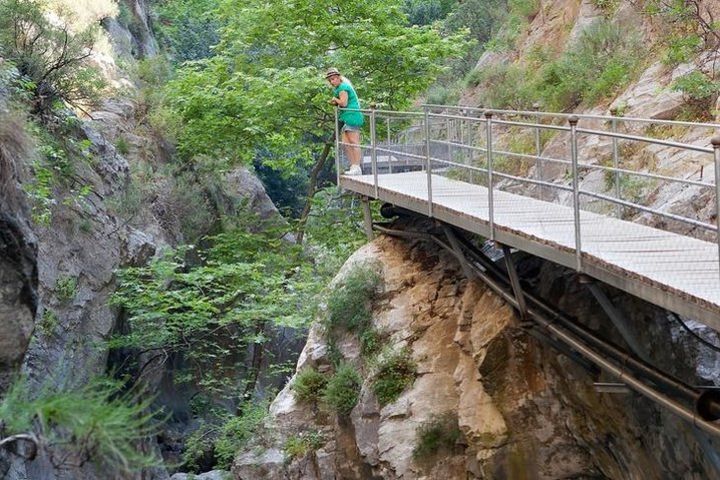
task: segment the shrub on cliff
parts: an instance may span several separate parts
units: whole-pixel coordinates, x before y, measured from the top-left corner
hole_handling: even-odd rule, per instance
[[[582,102],[591,104],[617,93],[631,81],[633,76],[642,64],[643,58],[640,54],[641,45],[638,36],[624,30],[619,24],[600,19],[585,29],[573,46],[558,59],[541,69],[540,80],[537,87],[546,105],[550,108],[561,110],[570,110]]]
[[[198,465],[203,458],[214,457],[216,461],[215,466],[221,469],[229,469],[236,454],[263,431],[263,424],[268,412],[268,403],[264,401],[255,402],[249,401],[238,406],[236,415],[211,407],[206,410],[198,428],[187,438],[182,456],[184,462],[184,468],[193,471],[198,471]]]
[[[328,316],[327,325],[329,329],[341,328],[351,332],[360,333],[367,328],[371,319],[371,302],[375,298],[381,278],[371,266],[363,265],[352,269],[341,284],[330,293],[328,300]]]
[[[298,372],[292,385],[293,394],[298,401],[311,403],[315,403],[321,397],[328,382],[327,377],[313,368],[307,368]]]
[[[324,437],[320,431],[306,431],[296,435],[290,436],[284,444],[283,449],[289,459],[301,458],[311,452],[314,452],[320,448],[321,448],[325,441]]]
[[[33,108],[36,113],[47,113],[57,101],[63,101],[81,109],[98,101],[99,93],[105,84],[98,72],[89,63],[98,30],[94,24],[76,32],[71,14],[62,8],[55,8],[51,17],[47,2],[40,0],[0,0],[0,55],[12,61],[26,80],[27,89],[32,92]]]
[[[414,380],[416,371],[416,366],[411,357],[409,349],[405,348],[398,351],[391,351],[379,357],[372,383],[372,389],[381,405],[385,405],[394,402],[406,388],[412,384]]]
[[[452,412],[448,412],[444,414],[435,416],[420,426],[417,431],[417,436],[416,445],[413,451],[413,458],[417,460],[422,460],[443,451],[452,451],[462,437],[462,433],[458,426],[458,420],[457,413]]]
[[[356,369],[351,365],[347,363],[342,363],[328,382],[323,395],[323,401],[340,415],[349,415],[353,408],[357,404],[362,383],[362,379]]]
[[[152,399],[142,399],[138,391],[125,391],[122,383],[99,376],[82,387],[56,390],[46,386],[37,395],[32,395],[25,379],[18,379],[11,387],[0,404],[0,436],[27,433],[32,433],[38,439],[38,448],[44,449],[54,467],[59,470],[74,465],[81,465],[88,462],[94,463],[108,472],[120,473],[134,471],[162,463],[154,455],[142,451],[140,442],[156,434],[156,426],[151,415],[147,413]]]
[[[480,88],[481,103],[497,108],[510,108],[519,109],[528,108],[540,98],[545,108],[560,111],[570,110],[582,103],[592,104],[615,95],[630,82],[643,63],[645,57],[639,56],[641,45],[638,36],[624,31],[619,24],[603,19],[595,22],[582,32],[575,44],[557,58],[548,48],[537,47],[532,55],[528,55],[526,64],[497,65],[487,68],[469,79]]]

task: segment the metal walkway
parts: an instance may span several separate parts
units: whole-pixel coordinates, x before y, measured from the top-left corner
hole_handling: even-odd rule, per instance
[[[589,116],[570,118],[569,126],[560,125],[557,120],[544,123],[539,112],[449,112],[435,113],[427,106],[424,113],[367,111],[370,142],[364,144],[364,176],[338,176],[341,187],[439,220],[574,269],[673,312],[703,322],[720,332],[720,242],[710,242],[632,221],[628,211],[660,216],[667,224],[686,225],[717,237],[718,226],[695,218],[686,218],[623,196],[623,188],[614,188],[627,177],[636,176],[669,185],[678,183],[685,189],[709,190],[716,209],[719,204],[717,183],[685,177],[673,177],[646,169],[631,172],[618,158],[619,142],[642,142],[697,155],[701,167],[716,163],[716,177],[720,175],[720,141],[714,143],[715,148],[618,132],[617,123],[628,119]],[[534,154],[511,152],[506,146],[493,147],[513,136],[522,135],[522,128],[536,141],[543,129],[554,130],[567,137],[567,158],[543,157],[540,141]],[[614,164],[609,166],[583,159],[578,150],[578,138],[581,134],[605,138]],[[539,173],[553,163],[565,165],[570,173],[559,180],[548,180]],[[510,160],[498,162],[499,157],[532,160],[532,165],[522,174],[506,170]],[[607,180],[595,191],[583,184],[593,169],[600,169]],[[398,123],[398,130],[416,132],[415,138],[401,142],[392,136],[391,121]],[[577,120],[612,125],[609,131],[579,129]],[[630,119],[635,121],[709,128],[718,125]],[[378,125],[388,126],[386,138],[380,144],[376,131]],[[338,147],[348,152],[351,147],[338,142]]]

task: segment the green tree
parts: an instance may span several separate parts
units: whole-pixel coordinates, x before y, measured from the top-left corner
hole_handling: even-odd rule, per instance
[[[314,304],[312,299],[322,285],[317,281],[315,267],[299,248],[282,239],[285,227],[269,227],[261,233],[251,233],[249,225],[261,223],[251,217],[237,228],[204,240],[212,246],[205,251],[189,252],[185,248],[172,252],[144,267],[129,268],[118,272],[119,287],[112,301],[126,310],[130,331],[113,339],[110,346],[117,348],[131,348],[140,353],[150,353],[150,359],[138,367],[136,374],[140,376],[145,368],[152,368],[154,359],[171,356],[183,359],[185,367],[177,369],[175,376],[178,381],[196,385],[209,397],[252,398],[271,331],[274,325],[301,327],[312,319]],[[202,258],[204,262],[197,266],[196,257]],[[242,388],[238,388],[238,378],[242,378]]]
[[[87,62],[92,53],[98,26],[90,26],[79,31],[75,31],[71,13],[59,8],[53,11],[52,22],[47,3],[41,0],[0,0],[0,55],[12,61],[26,80],[27,89],[32,91],[34,112],[47,113],[57,101],[63,101],[81,109],[98,101],[100,90],[106,85],[97,71]]]
[[[118,474],[138,471],[145,467],[160,465],[161,460],[142,449],[142,443],[158,433],[158,423],[148,411],[153,398],[144,398],[143,392],[136,389],[127,389],[122,382],[104,377],[93,378],[85,385],[68,387],[58,390],[48,384],[32,395],[26,378],[21,377],[14,382],[0,402],[0,439],[8,435],[7,441],[13,438],[25,438],[30,440],[38,451],[43,453],[57,471],[91,462],[106,471]]]
[[[287,173],[303,165],[310,169],[306,204],[300,216],[302,225],[310,210],[309,200],[318,189],[317,178],[333,149],[333,113],[327,102],[330,94],[329,89],[323,82],[321,72],[330,65],[336,66],[353,81],[365,105],[374,102],[393,108],[407,107],[433,80],[442,69],[443,60],[461,53],[466,44],[459,35],[444,38],[432,27],[409,27],[400,0],[360,0],[341,5],[327,0],[262,1],[258,0],[223,0],[217,13],[226,22],[214,57],[187,65],[169,86],[172,106],[184,125],[177,150],[187,162],[201,154],[223,157],[229,162],[250,162],[260,150],[264,151],[264,162]]]
[[[481,45],[487,42],[496,32],[499,27],[508,15],[508,4],[507,0],[466,0],[458,5],[447,18],[446,24],[449,29],[454,31],[464,28],[468,28],[472,38],[478,41]]]
[[[182,1],[162,0],[154,8],[158,18],[155,27],[160,41],[177,62],[207,58],[213,55],[212,47],[219,42],[221,21],[215,10],[219,4],[218,0],[186,0]]]
[[[286,240],[291,225],[265,225],[252,215],[223,221],[224,226],[234,224],[235,228],[213,237],[201,239],[199,243],[202,247],[172,252],[144,267],[132,267],[118,271],[119,284],[113,302],[123,308],[127,321],[127,330],[112,339],[109,345],[122,349],[128,359],[122,366],[138,377],[150,369],[160,367],[166,358],[176,360],[173,374],[176,382],[193,385],[198,391],[189,406],[199,417],[200,425],[188,441],[183,457],[189,469],[202,457],[212,452],[219,466],[227,466],[234,452],[253,435],[267,406],[261,401],[261,389],[255,389],[259,377],[272,378],[283,377],[288,373],[266,349],[276,326],[306,327],[313,318],[319,294],[343,262],[365,239],[359,226],[359,205],[351,205],[350,195],[340,195],[335,190],[323,190],[313,200],[313,213],[309,218],[307,231],[308,255],[301,247]],[[249,227],[262,230],[253,234]]]
[[[419,25],[419,26],[432,24],[433,22],[445,19],[448,15],[456,6],[458,0],[405,0],[404,9],[408,17],[408,20],[411,25]]]

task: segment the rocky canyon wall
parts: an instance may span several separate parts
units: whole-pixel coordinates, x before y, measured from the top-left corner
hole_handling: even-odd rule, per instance
[[[291,383],[274,401],[264,443],[237,456],[233,470],[236,479],[275,478],[310,479],[368,478],[401,479],[469,478],[498,479],[610,478],[619,479],[712,478],[715,472],[698,445],[692,427],[655,406],[651,401],[632,393],[598,393],[593,384],[598,381],[612,381],[529,336],[510,307],[479,280],[465,278],[455,258],[431,244],[381,237],[354,254],[336,279],[337,283],[358,264],[374,265],[382,271],[382,292],[373,304],[372,326],[382,333],[384,349],[409,349],[417,370],[413,380],[396,401],[381,406],[371,388],[374,365],[362,357],[359,337],[348,333],[336,344],[344,360],[353,364],[362,374],[362,387],[358,403],[346,417],[296,399]],[[717,355],[689,339],[661,310],[615,291],[607,291],[620,310],[630,318],[642,345],[646,346],[653,363],[691,382],[714,381]],[[617,337],[611,323],[573,273],[531,257],[524,257],[518,265],[524,280],[533,290],[605,337]],[[312,330],[298,365],[298,372],[312,368],[324,373],[335,369],[337,362],[319,323]],[[458,433],[450,443],[428,453],[419,446],[428,439],[421,433],[438,424]],[[319,434],[323,440],[300,456],[288,454],[287,439]],[[703,332],[717,341],[715,332]]]

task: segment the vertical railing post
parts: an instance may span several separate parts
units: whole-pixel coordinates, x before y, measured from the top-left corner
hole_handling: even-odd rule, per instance
[[[376,121],[376,115],[375,106],[374,104],[370,106],[370,120],[371,154],[371,162],[374,186],[374,194],[375,198],[379,198],[378,191],[378,175],[377,158],[377,154]]]
[[[431,157],[430,146],[430,126],[429,119],[430,121],[429,109],[426,105],[424,108],[425,128],[425,138],[426,160],[427,183],[428,193],[428,216],[432,218],[433,214],[432,187]]]
[[[720,270],[720,136],[714,136],[711,141],[714,151],[715,175],[716,216],[716,226],[717,224],[716,238],[718,245],[718,252],[719,256],[718,261],[718,266]]]
[[[492,131],[492,118],[493,114],[490,110],[485,112],[486,122],[486,147],[487,161],[488,183],[488,210],[490,234],[490,240],[495,241],[494,212],[493,189],[493,166]]]
[[[536,179],[542,181],[543,179],[543,172],[541,155],[542,153],[541,148],[541,137],[540,126],[535,127],[535,139],[536,161]],[[539,187],[540,199],[543,200],[544,198],[544,191],[545,187],[541,185]],[[540,104],[535,102],[532,106],[533,111],[538,112],[540,108]],[[540,116],[536,113],[535,116],[534,123],[540,125]]]
[[[581,229],[580,214],[579,189],[578,160],[577,133],[577,126],[579,118],[573,115],[568,119],[571,131],[571,151],[572,173],[573,203],[575,233],[576,267],[577,271],[582,271]]]
[[[386,118],[387,136],[387,150],[392,150],[391,145],[391,135],[390,120],[390,116],[388,113]],[[390,151],[386,152],[388,160],[388,167],[389,173],[393,173],[392,164],[392,160],[391,162],[392,157]]]
[[[459,135],[458,142],[460,145],[464,145],[464,133],[463,128],[464,124],[464,120],[459,120]],[[460,156],[462,160],[463,166],[466,162],[464,161],[467,156],[468,149],[461,147]],[[465,109],[458,111],[459,116],[465,116]]]
[[[340,180],[342,168],[341,157],[340,145],[339,128],[339,117],[338,108],[337,105],[334,109],[334,124],[335,148],[336,166],[337,182],[337,186],[340,187]]]
[[[614,174],[615,194],[617,199],[621,201],[621,193],[620,172],[618,171],[619,165],[618,137],[612,137],[613,159],[613,168],[615,169]],[[613,117],[611,121],[611,130],[613,134],[617,133],[617,120],[615,117],[617,110],[612,110],[611,113]],[[616,206],[616,215],[618,218],[622,218],[622,206],[618,203]]]
[[[446,131],[447,151],[448,155],[447,156],[447,161],[452,161],[452,148],[451,143],[452,139],[451,132],[451,119],[446,117]],[[450,114],[449,110],[445,109],[444,113],[449,116]]]
[[[475,147],[475,122],[472,120],[470,120],[468,131],[468,138],[467,142],[470,147]],[[475,164],[475,148],[469,148],[468,151],[468,165],[474,168]],[[471,167],[470,171],[470,183],[475,183],[475,171]],[[468,110],[463,110],[463,116],[466,117],[468,116]],[[469,113],[470,118],[474,118],[472,112]]]

